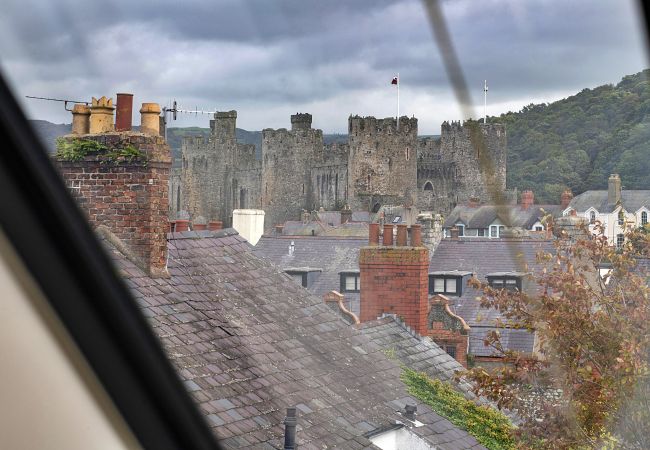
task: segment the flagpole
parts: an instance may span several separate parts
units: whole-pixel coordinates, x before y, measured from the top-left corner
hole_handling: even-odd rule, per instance
[[[397,73],[397,131],[399,131],[399,119],[400,115],[399,110],[399,90],[400,80],[399,73]]]
[[[487,81],[485,79],[484,84],[484,124],[487,124],[487,93],[488,89],[487,85]]]

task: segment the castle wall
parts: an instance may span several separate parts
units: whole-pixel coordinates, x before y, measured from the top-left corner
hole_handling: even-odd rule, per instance
[[[348,143],[323,144],[323,131],[311,128],[311,114],[296,114],[291,117],[292,129],[263,130],[262,161],[256,159],[254,146],[237,143],[235,136],[236,111],[215,113],[215,119],[210,121],[211,134],[207,141],[200,137],[184,138],[182,146],[182,168],[180,176],[172,174],[170,178],[170,216],[175,219],[181,211],[187,211],[193,220],[200,216],[208,220],[222,220],[225,226],[230,226],[233,209],[263,209],[266,214],[265,229],[288,220],[299,220],[302,210],[339,209],[348,203],[353,210],[371,211],[381,205],[415,206],[420,210],[446,215],[457,205],[474,196],[485,202],[494,201],[494,193],[505,192],[506,158],[506,133],[503,125],[472,122],[446,122],[442,124],[440,138],[417,138],[417,119],[401,118],[398,132],[396,119],[350,116]]]
[[[326,210],[340,210],[347,202],[347,182],[348,144],[334,143],[332,144],[324,145],[322,151],[317,154],[312,165],[311,170],[312,199],[315,207],[311,209],[317,210],[322,207]]]
[[[309,129],[305,123],[300,123],[292,115],[292,130],[281,129],[275,130],[266,128],[262,133],[262,208],[265,212],[265,230],[288,220],[298,220],[303,209],[312,209],[316,206],[313,199],[313,193],[311,179],[311,166],[316,157],[323,150],[323,139],[322,130],[310,129],[311,115],[309,119]]]
[[[483,202],[494,202],[492,189],[502,194],[506,187],[506,135],[505,126],[498,124],[483,124],[468,121],[463,124],[456,122],[442,124],[440,143],[442,156],[445,161],[453,161],[456,165],[456,174],[458,203],[466,202],[471,197],[479,198]],[[480,146],[481,139],[484,145]]]
[[[467,202],[472,196],[483,202],[495,202],[495,193],[505,193],[506,171],[506,135],[505,126],[498,124],[483,124],[468,121],[463,124],[459,122],[443,122],[440,139],[428,138],[418,140],[417,205],[421,210],[447,215],[457,204]]]
[[[349,145],[348,166],[348,194],[350,206],[354,210],[370,210],[377,209],[377,205],[386,204],[402,204],[408,206],[414,202],[417,191],[417,119],[413,118],[401,117],[398,131],[397,120],[393,118],[379,119],[372,117],[349,117],[349,130],[348,141]]]

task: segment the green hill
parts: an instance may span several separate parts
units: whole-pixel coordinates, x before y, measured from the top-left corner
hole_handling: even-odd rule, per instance
[[[508,177],[507,184],[509,188],[532,189],[540,202],[558,202],[562,190],[568,187],[576,194],[589,189],[606,189],[608,174],[617,172],[621,175],[625,189],[650,189],[650,68],[637,74],[624,77],[617,85],[606,85],[591,89],[585,89],[573,96],[548,104],[528,105],[518,112],[511,112],[490,119],[506,124],[508,135]]]

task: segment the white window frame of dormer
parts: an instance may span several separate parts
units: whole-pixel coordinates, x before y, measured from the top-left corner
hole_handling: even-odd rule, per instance
[[[646,214],[646,224],[650,223],[650,212],[647,208],[643,207],[642,207],[636,212],[635,216],[637,219],[637,225],[640,227],[644,226],[642,219],[643,212],[644,213]]]
[[[489,237],[492,238],[500,238],[501,229],[502,227],[504,231],[505,230],[505,226],[504,225],[500,225],[496,224],[498,225],[490,225],[489,228]],[[493,235],[492,231],[493,227],[496,228],[496,232],[494,236]]]
[[[543,231],[545,230],[545,226],[538,220],[531,226],[531,231]],[[537,227],[541,227],[541,229],[540,230],[536,230]]]
[[[595,208],[591,207],[585,211],[585,218],[589,224],[592,224],[599,220],[599,213]],[[594,215],[594,220],[592,223],[591,219],[591,216],[592,212]]]

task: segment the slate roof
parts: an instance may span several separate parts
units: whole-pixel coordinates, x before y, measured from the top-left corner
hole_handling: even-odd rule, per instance
[[[472,272],[481,281],[486,281],[486,275],[501,272],[528,272],[540,270],[535,257],[539,251],[552,252],[553,246],[551,240],[525,239],[461,238],[457,240],[443,239],[430,258],[430,272],[455,270]],[[468,286],[463,286],[462,296],[449,296],[452,311],[463,318],[470,327],[470,353],[491,350],[483,348],[482,342],[487,331],[501,315],[497,310],[481,308],[477,299],[482,293]],[[506,348],[528,352],[533,351],[533,335],[523,330],[505,329],[500,331]],[[534,285],[527,288],[534,289]]]
[[[446,219],[443,226],[449,228],[460,222],[469,228],[487,228],[498,218],[505,224],[509,224],[510,227],[518,227],[529,229],[539,220],[540,220],[547,214],[554,214],[560,207],[556,205],[534,205],[526,210],[519,205],[506,205],[499,207],[492,205],[484,205],[476,207],[472,207],[465,205],[458,205],[452,211]]]
[[[481,326],[476,326],[471,328],[469,339],[469,353],[478,356],[490,357],[493,356],[502,356],[502,353],[489,346],[485,346],[484,342],[489,332],[496,330],[500,332],[500,340],[504,348],[525,353],[530,353],[534,347],[534,335],[525,330],[519,329],[497,329],[493,327]]]
[[[329,237],[321,236],[316,237],[308,236],[262,236],[252,251],[257,255],[267,259],[284,269],[291,267],[307,267],[321,268],[322,272],[307,289],[321,299],[324,294],[333,290],[340,291],[340,272],[349,271],[359,271],[358,265],[359,249],[367,244],[368,238]],[[344,293],[347,305],[355,314],[359,314],[359,293]],[[289,255],[289,244],[294,241],[294,248],[293,253]]]
[[[590,190],[574,197],[571,201],[568,208],[575,209],[578,213],[583,212],[592,207],[601,213],[612,213],[616,208],[617,204],[608,204],[608,190]],[[650,190],[621,190],[621,203],[626,211],[631,212],[636,212],[642,207],[650,208]]]
[[[467,381],[453,382],[457,372],[466,370],[461,364],[443,350],[428,337],[419,336],[414,331],[409,331],[403,322],[391,315],[383,318],[357,325],[361,332],[370,338],[373,343],[378,345],[389,358],[395,358],[402,364],[414,370],[426,373],[429,377],[450,382],[468,399],[477,400],[476,396],[471,392],[472,386]]]
[[[295,283],[276,266],[254,255],[249,244],[232,230],[173,233],[169,235],[169,278],[151,279],[107,242],[109,252],[188,390],[225,448],[282,448],[283,422],[287,406],[298,406],[297,440],[301,449],[341,447],[346,449],[373,448],[363,433],[394,423],[402,417],[397,412],[407,403],[417,403],[419,420],[426,425],[411,430],[440,449],[482,448],[476,440],[407,395],[405,387],[399,380],[400,367],[386,357],[379,346],[358,330],[346,324],[323,303]]]

